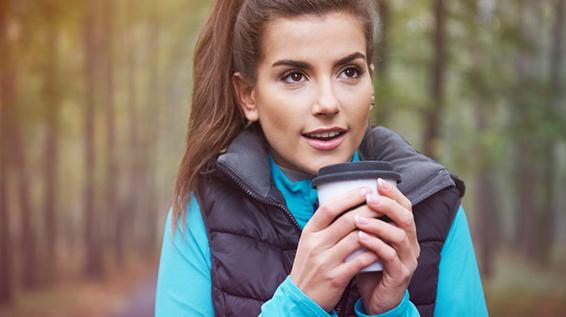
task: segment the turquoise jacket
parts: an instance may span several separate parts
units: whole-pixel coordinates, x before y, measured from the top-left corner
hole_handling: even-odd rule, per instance
[[[176,234],[171,231],[172,216],[170,211],[166,222],[158,278],[155,317],[183,316],[214,316],[214,309],[211,294],[211,256],[205,226],[200,212],[200,208],[195,198],[191,195],[191,203],[188,210],[185,231],[180,221]],[[485,300],[470,233],[464,210],[460,207],[451,227],[441,253],[438,287],[434,316],[488,316]],[[288,277],[280,285],[272,298],[263,305],[261,316],[337,316],[334,311],[326,312],[306,295]],[[291,212],[301,227],[305,226],[313,213],[313,206],[317,199],[316,190],[312,188],[310,180],[291,181],[270,157],[271,174],[276,186],[282,193]],[[385,313],[372,316],[419,316],[417,309],[410,301],[408,291],[397,307]],[[358,316],[366,316],[361,299],[356,303],[356,312]]]

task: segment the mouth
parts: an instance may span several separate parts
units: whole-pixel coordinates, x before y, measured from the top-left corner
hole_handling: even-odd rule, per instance
[[[347,131],[345,129],[337,127],[330,128],[323,128],[304,133],[301,135],[306,139],[307,143],[317,150],[326,151],[330,151],[336,149],[342,142]]]

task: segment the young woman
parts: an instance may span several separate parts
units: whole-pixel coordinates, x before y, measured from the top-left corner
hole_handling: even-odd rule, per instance
[[[487,311],[466,218],[460,203],[464,185],[438,164],[415,151],[397,134],[382,127],[368,128],[368,117],[373,106],[372,61],[374,14],[370,0],[219,0],[214,3],[197,45],[194,63],[194,87],[186,150],[178,174],[174,206],[167,219],[157,287],[156,316],[487,316]],[[378,187],[381,196],[368,195],[370,188],[360,188],[318,207],[316,191],[310,181],[320,168],[332,164],[360,160],[388,160],[403,178],[398,189],[380,181]],[[377,260],[384,264],[383,273],[359,273],[362,269]],[[343,259],[361,246],[368,250],[351,262]],[[393,221],[388,223],[376,218],[385,214]]]

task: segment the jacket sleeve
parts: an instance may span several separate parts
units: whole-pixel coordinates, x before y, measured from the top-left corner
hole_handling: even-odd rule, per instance
[[[338,317],[334,310],[329,313],[325,311],[315,302],[301,291],[292,281],[288,276],[280,285],[271,300],[270,300],[263,304],[260,316],[265,317],[270,316],[278,317],[293,316],[334,317]]]
[[[468,316],[473,317],[488,316],[488,313],[481,281],[469,227],[463,207],[460,207],[448,235],[445,243],[441,252],[440,270],[438,285],[438,290],[435,308],[435,317],[454,316]]]
[[[175,233],[172,229],[172,211],[168,214],[165,226],[157,283],[155,317],[182,316],[214,316],[214,310],[211,298],[211,290],[210,273],[211,263],[209,246],[204,225],[196,199],[192,196],[187,215],[185,231],[181,229],[182,225],[181,220]]]
[[[452,224],[441,252],[441,257],[439,271],[438,289],[434,317],[455,316],[484,317],[488,314],[470,232],[463,207],[460,207]],[[414,304],[409,299],[408,290],[400,304],[395,308],[385,313],[371,316],[370,317],[415,317],[420,315]],[[356,314],[361,317],[368,317],[365,313],[363,303],[361,299],[356,302]]]
[[[155,317],[184,316],[214,316],[215,313],[211,295],[211,262],[210,249],[205,227],[197,200],[191,195],[192,201],[187,212],[187,219],[185,230],[181,230],[182,223],[173,234],[171,225],[172,219],[172,211],[168,214],[165,226],[157,283]],[[328,313],[301,291],[288,277],[277,289],[273,297],[263,305],[260,316],[318,316],[322,317],[337,316],[334,311]]]
[[[355,307],[355,311],[357,316],[362,317],[421,317],[417,309],[414,305],[410,300],[408,291],[406,291],[404,296],[399,305],[391,310],[381,314],[373,315],[367,315],[363,305],[363,301],[360,299],[356,302]]]

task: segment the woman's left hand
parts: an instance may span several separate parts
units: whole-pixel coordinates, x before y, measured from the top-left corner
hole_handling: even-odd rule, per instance
[[[377,314],[386,312],[396,307],[402,300],[413,275],[417,267],[420,250],[417,237],[411,202],[394,186],[380,179],[378,186],[378,191],[381,196],[368,195],[367,204],[371,209],[390,218],[391,222],[389,223],[379,219],[356,216],[356,225],[360,230],[359,238],[361,245],[377,254],[383,266],[383,272],[362,272],[358,274],[358,286],[367,314]]]

